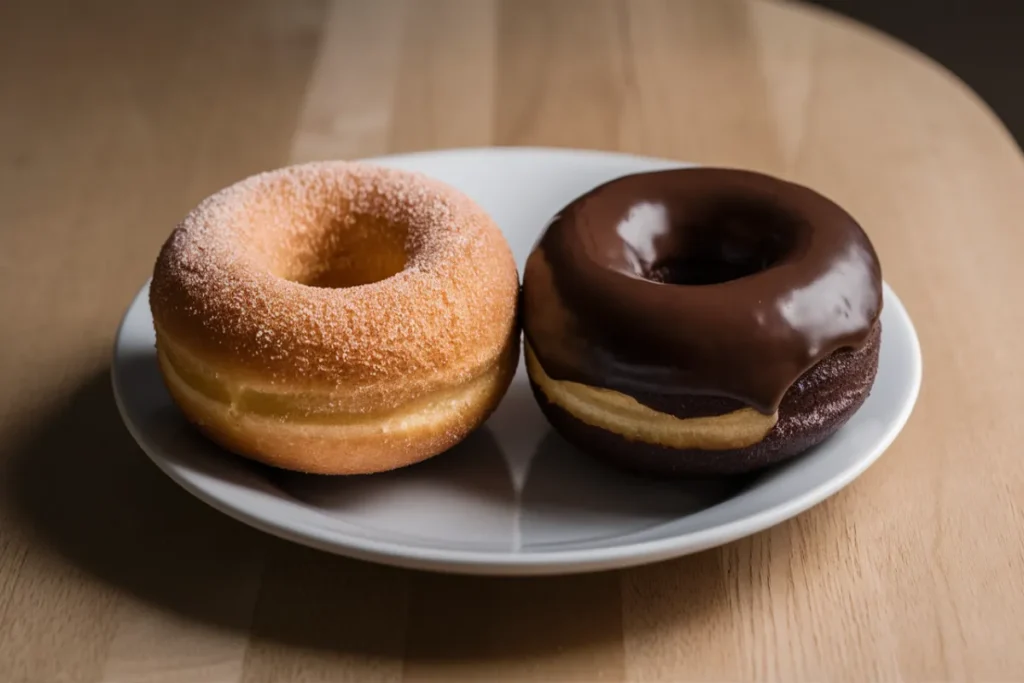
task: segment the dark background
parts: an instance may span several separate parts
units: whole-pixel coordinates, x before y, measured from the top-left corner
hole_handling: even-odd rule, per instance
[[[807,0],[812,4],[828,8],[880,29],[908,43],[948,68],[974,89],[996,112],[1015,137],[1019,145],[1024,146],[1024,0]]]

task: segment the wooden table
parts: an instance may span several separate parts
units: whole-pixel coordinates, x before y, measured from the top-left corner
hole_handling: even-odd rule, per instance
[[[739,1],[485,0],[241,2],[124,2],[1,4],[0,12],[0,680],[9,681],[621,681],[968,679],[998,681],[1024,678],[1024,620],[1024,377],[1018,344],[1023,330],[1024,158],[994,115],[955,77],[911,50],[855,23],[802,6]],[[222,516],[179,489],[148,462],[119,422],[109,387],[109,356],[115,326],[171,227],[199,198],[247,174],[293,161],[427,148],[495,144],[591,147],[755,168],[811,184],[840,201],[864,222],[880,253],[886,275],[917,323],[925,355],[924,389],[912,420],[886,456],[850,488],[792,522],[723,548],[646,568],[566,578],[517,580],[459,578],[396,570],[335,557],[269,538]]]

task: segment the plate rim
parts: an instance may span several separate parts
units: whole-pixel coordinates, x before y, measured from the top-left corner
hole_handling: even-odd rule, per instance
[[[407,568],[451,573],[485,575],[545,575],[579,573],[629,567],[686,555],[722,545],[773,527],[819,504],[856,480],[887,450],[908,422],[920,394],[923,366],[919,336],[905,306],[886,281],[882,283],[885,306],[899,319],[911,349],[909,394],[865,455],[843,470],[792,497],[744,517],[694,531],[618,545],[525,553],[510,551],[496,552],[408,545],[397,542],[356,537],[342,532],[325,533],[325,527],[300,521],[291,525],[270,515],[259,515],[248,507],[228,502],[201,482],[206,475],[190,476],[164,457],[134,421],[122,395],[119,360],[122,355],[123,333],[129,317],[149,290],[149,278],[129,303],[118,325],[111,360],[111,381],[117,410],[128,431],[146,456],[162,471],[186,491],[223,514],[270,535],[335,554]],[[396,163],[428,157],[489,153],[528,155],[534,154],[599,157],[607,161],[632,161],[640,164],[694,166],[689,162],[617,152],[553,147],[467,147],[380,156],[361,160],[368,163]],[[300,502],[276,500],[276,504],[302,506]],[[242,483],[224,482],[224,484],[249,489]]]

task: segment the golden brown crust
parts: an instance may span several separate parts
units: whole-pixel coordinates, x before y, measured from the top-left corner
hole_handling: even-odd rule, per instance
[[[213,440],[230,450],[271,466],[308,473],[342,475],[382,472],[414,464],[451,448],[484,422],[496,407],[507,390],[518,363],[518,336],[510,340],[508,349],[485,374],[455,390],[421,398],[411,406],[364,416],[353,422],[340,415],[337,423],[270,416],[233,410],[230,404],[212,400],[182,380],[168,362],[165,354],[158,350],[161,369],[172,397],[192,423]]]
[[[413,173],[353,163],[327,162],[295,166],[251,177],[208,198],[184,219],[165,244],[156,263],[150,297],[163,370],[175,400],[217,440],[243,454],[286,467],[315,471],[371,471],[365,463],[377,462],[381,469],[421,459],[452,445],[493,408],[512,375],[496,369],[517,354],[516,311],[518,276],[510,250],[493,221],[467,197],[444,184]],[[450,396],[470,387],[478,392],[421,432],[412,431],[405,437],[354,440],[326,422],[351,421],[353,415],[372,420],[438,396]],[[261,415],[246,405],[285,406],[277,415]],[[484,377],[492,377],[490,391],[480,390]]]

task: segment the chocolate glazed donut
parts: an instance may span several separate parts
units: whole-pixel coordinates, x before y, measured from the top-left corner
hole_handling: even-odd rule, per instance
[[[876,375],[880,342],[881,272],[876,253],[861,227],[845,210],[810,189],[757,173],[727,169],[695,168],[630,175],[604,184],[572,202],[552,220],[529,257],[524,272],[522,308],[528,370],[537,400],[554,427],[584,450],[635,470],[664,474],[726,474],[748,472],[793,457],[830,436],[851,417],[867,397]]]

